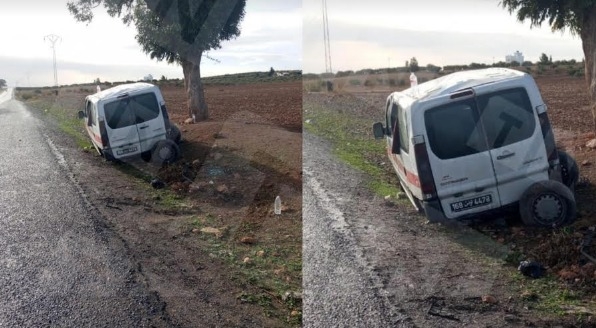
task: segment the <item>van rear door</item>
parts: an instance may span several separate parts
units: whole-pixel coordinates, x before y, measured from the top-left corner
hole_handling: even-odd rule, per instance
[[[136,118],[136,122],[138,131],[140,147],[142,152],[151,150],[154,144],[158,141],[166,138],[166,130],[164,120],[157,97],[154,92],[148,92],[131,97],[129,105],[133,108]]]
[[[141,150],[139,140],[139,136],[136,124],[136,116],[133,108],[129,106],[130,98],[127,96],[122,96],[115,100],[103,104],[106,126],[106,130],[110,143],[110,148],[109,150],[115,159],[127,156],[140,154]]]
[[[494,208],[498,208],[501,204],[490,155],[472,90],[468,89],[459,93],[437,97],[425,103],[424,120],[426,131],[428,153],[437,193],[446,218],[453,218]]]
[[[542,134],[538,123],[538,117],[534,109],[538,104],[533,105],[524,86],[498,90],[494,90],[494,86],[486,85],[475,88],[477,104],[489,147],[502,205],[516,202],[524,191],[534,182],[548,179],[548,162]]]

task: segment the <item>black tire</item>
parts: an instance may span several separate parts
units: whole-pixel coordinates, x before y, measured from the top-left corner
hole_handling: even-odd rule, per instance
[[[553,228],[563,226],[571,223],[576,219],[577,213],[577,209],[575,199],[572,191],[567,186],[557,181],[549,180],[533,183],[522,195],[519,202],[519,209],[521,218],[524,224],[531,226],[537,226]]]
[[[562,181],[573,193],[575,190],[575,188],[579,179],[579,169],[575,160],[567,153],[563,151],[559,150],[558,152],[559,156],[559,160],[561,165],[561,171]]]
[[[178,144],[181,142],[181,134],[180,130],[176,125],[172,124],[171,124],[170,128],[166,135],[167,139],[174,141],[177,145]]]
[[[116,163],[117,161],[112,155],[104,151],[100,150],[100,153],[103,158],[108,162],[112,162]]]
[[[151,155],[151,161],[155,164],[159,166],[172,163],[178,160],[180,152],[179,148],[174,141],[170,140],[160,140],[154,145]]]
[[[149,162],[151,159],[151,151],[146,151],[141,153],[141,159],[146,162]]]

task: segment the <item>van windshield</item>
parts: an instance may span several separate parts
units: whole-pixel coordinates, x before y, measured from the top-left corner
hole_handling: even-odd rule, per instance
[[[491,93],[433,108],[425,112],[425,123],[430,146],[434,154],[441,159],[450,159],[470,155],[490,149],[496,149],[528,138],[532,136],[536,126],[533,110],[527,92],[522,88],[515,88]]]
[[[121,128],[145,122],[157,118],[159,114],[159,108],[157,99],[154,93],[151,92],[130,97],[119,99],[105,104],[104,109],[107,123],[110,128],[113,129]]]

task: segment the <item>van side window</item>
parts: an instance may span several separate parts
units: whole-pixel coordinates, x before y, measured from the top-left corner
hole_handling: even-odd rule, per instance
[[[397,115],[398,117],[399,135],[400,141],[400,145],[401,149],[407,153],[408,153],[409,149],[408,134],[408,126],[405,114],[405,112],[401,106],[399,106]]]
[[[92,113],[93,104],[89,101],[86,102],[85,113],[87,121],[86,123],[87,125],[91,125],[93,118],[93,111]]]
[[[92,104],[91,109],[91,124],[93,125],[97,125],[97,109],[96,104]]]
[[[484,95],[477,96],[478,107],[489,145],[491,149],[502,147],[524,140],[532,136],[536,127],[533,109],[525,88],[515,88]]]
[[[386,117],[386,121],[388,133],[391,137],[393,134],[393,129],[397,114],[396,112],[396,108],[392,105],[391,101],[387,101]]]
[[[151,92],[151,93],[142,94],[131,98],[130,104],[134,107],[134,109],[136,116],[136,122],[137,124],[145,122],[156,118],[159,114],[160,110],[158,102],[155,94]]]
[[[487,150],[486,142],[483,137],[478,115],[475,106],[474,99],[467,99],[462,101],[452,103],[434,108],[425,112],[425,124],[430,146],[433,153],[441,159],[450,159],[470,155]]]

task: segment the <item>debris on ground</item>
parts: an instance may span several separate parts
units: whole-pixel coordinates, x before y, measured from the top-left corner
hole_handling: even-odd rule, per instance
[[[546,270],[545,269],[540,263],[533,261],[521,261],[518,270],[524,275],[535,279],[540,278],[544,275]]]
[[[162,181],[158,179],[152,179],[151,182],[151,186],[156,189],[161,189],[165,187],[165,183]]]

